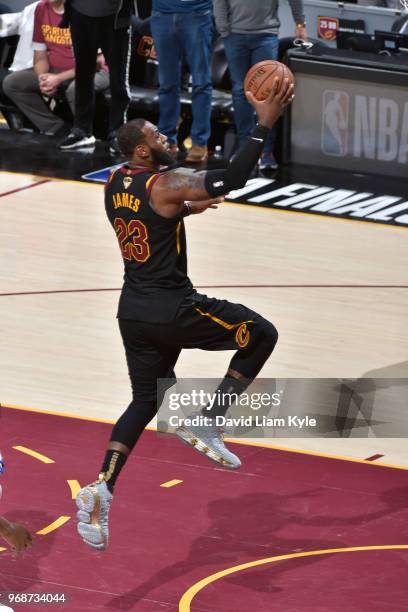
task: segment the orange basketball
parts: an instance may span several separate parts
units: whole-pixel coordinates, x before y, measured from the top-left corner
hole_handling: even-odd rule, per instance
[[[286,65],[280,62],[272,60],[266,60],[258,63],[251,67],[245,78],[244,85],[244,91],[251,91],[257,100],[265,100],[271,91],[275,78],[278,77],[279,81],[279,90],[282,86],[285,78],[288,78],[290,84],[295,84],[294,75]]]

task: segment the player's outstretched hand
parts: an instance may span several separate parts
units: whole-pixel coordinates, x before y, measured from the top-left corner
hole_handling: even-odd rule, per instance
[[[191,214],[199,214],[210,208],[212,209],[216,209],[218,208],[217,204],[220,204],[224,202],[224,197],[218,197],[214,198],[211,198],[207,200],[197,201],[188,201],[188,207]]]
[[[4,519],[0,519],[0,534],[7,543],[8,543],[12,550],[14,555],[16,555],[31,547],[32,545],[32,537],[26,528],[18,524],[12,523]]]
[[[266,127],[271,128],[277,120],[286,106],[294,100],[294,85],[290,83],[288,78],[285,78],[280,89],[279,86],[279,78],[275,76],[271,91],[266,99],[261,101],[256,99],[252,92],[248,91],[245,92],[247,99],[255,109],[258,117],[259,123]]]

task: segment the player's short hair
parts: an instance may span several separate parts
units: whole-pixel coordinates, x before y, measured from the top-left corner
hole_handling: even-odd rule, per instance
[[[146,120],[141,118],[137,118],[121,126],[117,134],[118,144],[120,149],[124,156],[131,157],[136,146],[143,143],[145,140],[145,133],[142,131],[146,123]]]

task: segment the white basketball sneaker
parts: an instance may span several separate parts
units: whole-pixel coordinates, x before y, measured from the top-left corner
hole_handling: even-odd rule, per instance
[[[190,425],[187,426],[183,424],[176,429],[175,433],[181,440],[223,467],[230,469],[238,469],[241,465],[240,459],[226,448],[223,439],[223,432],[221,427],[216,426],[214,420],[204,416],[198,412],[190,415],[189,419],[196,417],[202,417],[197,419],[199,422],[206,418],[206,424]]]
[[[79,491],[76,497],[76,504],[79,509],[77,513],[78,522],[77,529],[84,542],[91,547],[98,550],[103,550],[107,547],[109,538],[108,517],[110,506],[114,497],[109,491],[105,481],[101,479],[93,483],[86,486]]]

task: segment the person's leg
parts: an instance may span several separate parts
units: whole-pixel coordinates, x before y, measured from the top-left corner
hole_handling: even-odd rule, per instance
[[[110,440],[110,451],[112,446],[121,445],[125,448],[124,452],[128,454],[132,451],[138,439],[146,426],[155,415],[162,397],[158,399],[157,394],[157,378],[174,378],[174,368],[180,353],[180,348],[153,345],[145,339],[143,331],[143,323],[120,319],[119,324],[126,355],[133,398],[131,403],[113,428]],[[113,474],[111,478],[107,478],[108,486],[114,486],[118,474]],[[146,324],[147,328],[155,326]],[[102,473],[106,471],[103,467]],[[106,467],[106,457],[104,463]]]
[[[110,85],[110,78],[109,71],[103,70],[101,70],[95,73],[94,82],[95,92],[101,92],[106,90],[109,89]]]
[[[40,132],[50,134],[55,134],[64,124],[63,120],[53,114],[46,104],[41,95],[38,82],[38,78],[33,69],[12,72],[3,80],[3,91],[21,111],[37,128]]]
[[[75,79],[73,79],[68,85],[65,90],[65,97],[67,101],[73,116],[75,115]]]
[[[11,103],[10,99],[6,96],[3,90],[3,82],[6,77],[10,74],[12,73],[8,68],[0,67],[0,102],[3,104],[11,104]]]
[[[235,396],[239,396],[259,373],[275,347],[278,337],[277,331],[273,324],[243,305],[196,294],[193,304],[181,308],[172,330],[164,330],[162,336],[163,342],[171,343],[173,336],[182,348],[199,348],[205,350],[236,350],[225,376],[214,396],[223,399],[215,402],[209,412],[206,408],[202,414],[212,420],[219,415],[225,415]],[[212,425],[204,425],[179,427],[176,432],[179,437],[212,460],[230,469],[237,469],[241,464],[238,458],[225,447],[219,429]],[[226,394],[232,397],[229,402],[225,398]]]
[[[277,60],[279,51],[279,40],[277,35],[251,35],[252,65],[265,60]],[[263,161],[261,159],[261,166],[263,166],[265,162],[273,152],[276,139],[276,126],[270,131],[266,140],[262,157]],[[271,167],[277,167],[276,163]],[[274,162],[273,158],[270,163]]]
[[[24,126],[24,119],[21,113],[3,91],[3,81],[8,75],[12,73],[8,68],[4,68],[0,67],[0,102],[2,105],[1,111],[10,129],[21,130]]]
[[[95,73],[94,82],[94,86],[95,92],[102,92],[109,89],[109,71],[102,70]],[[65,92],[65,96],[70,107],[71,111],[74,116],[75,110],[75,80],[73,80],[67,88]]]
[[[98,40],[100,23],[101,19],[86,16],[72,9],[71,34],[76,63],[75,82],[75,98],[74,127],[81,130],[89,136],[92,132],[93,116],[95,99],[94,82],[94,78],[96,67],[96,58],[98,46]]]
[[[244,90],[244,80],[246,75],[252,64],[251,49],[248,40],[249,35],[245,34],[232,34],[223,39],[225,51],[232,83],[232,92],[234,111],[234,118],[239,140],[239,146],[243,145],[249,136],[255,124],[255,116],[253,107],[247,101]]]
[[[204,296],[200,296],[201,301],[195,303],[193,312],[187,320],[188,324],[185,332],[182,336],[183,340],[183,347],[191,346],[188,340],[190,333],[193,344],[198,348],[205,350],[236,350],[229,367],[226,377],[241,381],[240,385],[248,385],[250,381],[256,377],[271,354],[276,344],[278,337],[277,331],[273,324],[260,315],[243,305]]]
[[[176,24],[176,29],[180,44],[183,48],[184,54],[188,64],[192,79],[192,118],[191,137],[193,148],[206,148],[211,131],[211,105],[212,91],[211,68],[211,58],[213,34],[213,24],[212,11],[207,11],[178,14]],[[193,151],[186,161],[202,161],[206,156],[206,149],[204,153],[197,150],[196,160]]]
[[[133,395],[132,401],[113,428],[98,479],[96,482],[81,489],[77,496],[78,515],[78,531],[85,542],[92,547],[101,550],[105,549],[108,543],[109,532],[108,527],[108,515],[115,483],[128,457],[146,426],[156,414],[165,392],[163,387],[158,397],[157,378],[175,378],[174,368],[180,352],[179,348],[156,347],[145,340],[142,323],[134,321],[118,320],[126,354]]]
[[[130,99],[129,82],[130,42],[130,30],[125,28],[114,30],[112,22],[103,29],[103,38],[101,41],[101,47],[107,63],[109,67],[110,80],[111,102],[109,121],[109,139],[114,138],[117,131],[126,121],[126,114]]]
[[[151,31],[157,53],[159,63],[158,67],[159,85],[159,99],[160,105],[159,130],[168,137],[169,146],[177,143],[177,125],[180,115],[180,93],[181,63],[182,51],[178,37],[176,35],[175,25],[176,15],[153,12],[151,18]]]

